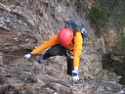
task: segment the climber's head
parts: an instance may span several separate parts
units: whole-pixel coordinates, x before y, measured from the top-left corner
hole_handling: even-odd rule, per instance
[[[71,29],[67,28],[62,28],[64,29],[61,29],[58,35],[58,40],[60,45],[65,46],[69,44],[69,42],[70,44],[73,38],[73,31]]]

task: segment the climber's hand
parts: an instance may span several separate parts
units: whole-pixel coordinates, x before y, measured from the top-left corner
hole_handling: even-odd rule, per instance
[[[32,55],[32,53],[30,52],[24,56],[25,59],[29,59]]]
[[[72,80],[75,82],[77,82],[79,79],[78,71],[72,71]]]

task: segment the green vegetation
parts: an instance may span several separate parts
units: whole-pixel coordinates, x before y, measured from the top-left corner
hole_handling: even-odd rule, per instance
[[[121,55],[125,56],[125,34],[121,33],[118,39],[118,41],[115,45],[114,50],[113,48],[113,53],[120,55]]]
[[[97,36],[101,36],[102,34],[103,33],[99,31],[101,31],[101,28],[106,18],[104,12],[100,9],[97,7],[92,7],[89,11],[89,16],[91,20],[92,24],[92,27],[96,30],[96,34]]]
[[[121,62],[118,61],[107,62],[104,64],[103,65],[104,68],[114,72],[118,75],[123,77],[120,79],[120,83],[123,84],[125,84],[125,80],[124,82],[125,76],[125,58],[124,60],[125,56],[125,31],[123,31],[125,26],[125,0],[95,0],[95,6],[90,9],[89,12],[89,16],[92,23],[92,25],[96,30],[96,35],[99,36],[103,35],[103,33],[105,33],[109,31],[110,30],[114,30],[117,35],[117,41],[114,46],[113,51],[110,53],[115,54],[119,57],[123,57],[121,59]]]
[[[79,15],[82,15],[84,12],[86,8],[86,4],[85,4],[84,0],[77,0],[77,2],[75,4],[76,10]]]
[[[86,3],[85,0],[67,0],[66,4],[69,5],[73,5],[75,8],[77,13],[78,13],[81,17],[84,13],[87,14],[87,11],[88,8]],[[85,13],[85,12],[86,12],[86,13]]]
[[[96,62],[96,61],[95,57],[91,62],[92,63]]]
[[[104,12],[100,10],[100,9],[96,7],[92,7],[89,12],[89,16],[93,22],[96,22],[94,23],[98,24],[105,20],[105,17]]]
[[[125,86],[125,80],[124,82],[125,76],[125,72],[124,74],[125,70],[125,64],[118,62],[114,62],[112,63],[104,64],[103,62],[103,68],[111,71],[114,72],[119,76],[121,76],[120,81],[119,79],[119,83],[124,84]]]
[[[113,50],[112,53],[113,54],[121,60],[119,61],[111,61],[111,63],[109,59],[109,62],[103,62],[102,64],[103,68],[111,71],[114,72],[119,76],[121,76],[121,78],[119,82],[120,83],[125,85],[125,80],[124,82],[125,76],[125,34],[124,33],[120,33],[118,37],[119,37],[119,38],[116,44],[115,45]]]
[[[125,36],[123,32],[123,30],[125,26],[125,0],[94,0],[95,2],[94,6],[89,9],[88,9],[87,5],[84,0],[72,0],[74,1],[67,2],[68,7],[70,5],[71,5],[75,6],[77,13],[81,16],[85,13],[87,16],[87,18],[90,18],[92,29],[93,27],[96,31],[95,34],[99,37],[106,33],[110,30],[112,30],[116,32],[118,39],[117,37],[117,42],[115,46],[114,47],[113,51],[110,53],[117,54],[118,54],[124,57],[125,58]],[[125,84],[124,80],[122,79],[125,79],[125,72],[124,74],[125,68],[125,59],[123,59],[122,58],[122,63],[116,62],[106,62],[106,64],[103,64],[103,67],[109,70],[116,72],[116,74],[122,76],[121,80],[120,78],[120,83]],[[91,63],[94,63],[95,61],[96,60],[92,60]]]
[[[95,0],[96,4],[96,5],[89,10],[89,15],[91,19],[92,25],[93,23],[95,28],[96,27],[95,29],[97,30],[97,33],[108,32],[108,30],[112,29],[118,32],[122,30],[123,30],[123,28],[125,25],[125,0]]]
[[[72,3],[68,0],[66,2],[67,7],[68,6],[72,5]]]

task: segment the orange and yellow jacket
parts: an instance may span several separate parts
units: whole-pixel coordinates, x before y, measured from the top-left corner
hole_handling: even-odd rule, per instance
[[[73,44],[72,41],[69,45],[65,46],[63,46],[69,50],[73,50],[73,54],[74,52],[73,57],[73,61],[74,67],[78,67],[79,65],[80,57],[82,50],[82,39],[83,41],[82,36],[80,32],[76,32],[75,36],[74,34],[74,40],[73,38],[74,42]],[[58,44],[58,34],[57,34],[51,38],[47,41],[46,41],[42,44],[32,51],[32,54],[36,54],[50,47],[56,45],[54,44]]]

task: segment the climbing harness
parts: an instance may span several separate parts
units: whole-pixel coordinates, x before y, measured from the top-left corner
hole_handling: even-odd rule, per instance
[[[73,59],[73,55],[71,55],[70,50],[67,50],[66,48],[66,55],[72,59]]]

